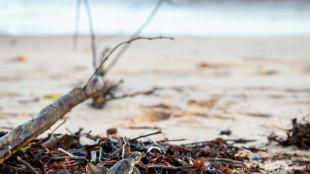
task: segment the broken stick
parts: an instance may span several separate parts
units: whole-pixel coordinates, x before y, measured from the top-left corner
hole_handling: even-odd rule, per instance
[[[24,147],[42,133],[49,129],[55,122],[61,118],[72,109],[79,104],[88,99],[95,98],[99,96],[104,97],[102,93],[104,88],[104,83],[101,76],[98,75],[99,70],[102,68],[103,64],[116,49],[122,45],[129,44],[134,41],[144,39],[150,40],[157,39],[172,39],[174,38],[160,37],[149,38],[147,37],[137,37],[121,43],[115,46],[112,50],[102,61],[99,66],[91,77],[86,84],[80,86],[73,89],[69,92],[51,104],[47,106],[29,120],[13,129],[9,132],[0,138],[0,163],[4,162],[4,161],[10,157],[20,149]]]

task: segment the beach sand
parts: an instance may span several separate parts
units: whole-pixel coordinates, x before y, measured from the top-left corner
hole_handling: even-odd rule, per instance
[[[125,80],[115,95],[147,90],[156,87],[163,88],[152,95],[134,97],[111,101],[102,109],[95,109],[90,106],[91,101],[87,101],[75,108],[66,115],[67,121],[55,132],[62,132],[67,133],[66,127],[73,132],[82,127],[86,132],[90,131],[94,134],[104,135],[108,128],[117,127],[120,136],[134,137],[160,129],[165,133],[152,137],[156,141],[164,138],[173,139],[186,138],[181,143],[209,140],[219,137],[234,139],[239,138],[256,139],[255,146],[266,148],[267,139],[272,131],[284,135],[283,130],[289,127],[292,118],[302,118],[310,114],[310,37],[240,38],[204,38],[182,37],[172,41],[168,40],[138,41],[134,42],[106,78],[114,81]],[[24,37],[0,36],[0,130],[8,130],[22,123],[53,101],[54,98],[87,81],[93,70],[91,57],[90,38],[85,36],[79,38],[77,49],[73,51],[72,36],[54,37]],[[106,47],[111,48],[128,37],[98,36],[97,49],[101,51]],[[267,148],[274,149],[285,152],[293,148],[279,148],[274,144],[270,144]],[[229,136],[219,136],[220,130],[230,129],[233,133]],[[61,120],[55,124],[61,124]]]

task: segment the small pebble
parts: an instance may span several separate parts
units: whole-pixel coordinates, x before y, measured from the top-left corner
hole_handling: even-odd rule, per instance
[[[221,130],[220,135],[231,135],[232,131],[228,129],[226,130]]]

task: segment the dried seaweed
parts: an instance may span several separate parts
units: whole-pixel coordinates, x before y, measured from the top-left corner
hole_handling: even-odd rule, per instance
[[[310,149],[310,122],[308,121],[307,121],[304,117],[303,122],[298,122],[296,118],[292,119],[292,128],[288,130],[287,130],[286,134],[287,136],[285,140],[284,140],[273,134],[272,134],[268,137],[270,141],[275,141],[284,146],[287,146],[294,145],[301,149]]]

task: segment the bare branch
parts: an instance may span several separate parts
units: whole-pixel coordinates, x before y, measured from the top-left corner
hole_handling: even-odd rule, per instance
[[[157,87],[153,88],[149,90],[144,91],[140,91],[130,94],[126,94],[116,97],[111,98],[106,100],[107,101],[115,100],[117,99],[121,99],[129,97],[134,97],[138,95],[149,95],[154,93],[155,91],[161,89],[159,88],[155,88]]]
[[[120,46],[129,44],[134,41],[139,40],[148,40],[163,39],[167,39],[174,40],[174,38],[170,37],[166,37],[160,36],[158,37],[135,37],[128,40],[120,43],[113,48],[106,56],[100,64],[96,70],[94,74],[94,75],[97,74],[97,76],[100,72],[100,68],[101,69],[105,61],[109,60],[108,59]]]
[[[155,6],[151,13],[149,14],[147,18],[142,24],[130,38],[130,39],[136,37],[140,35],[147,25],[149,25],[149,24],[157,13],[164,1],[167,1],[165,0],[159,0],[157,4]],[[121,49],[112,61],[107,67],[104,71],[103,73],[107,74],[116,63],[119,59],[125,52],[128,48],[129,48],[130,44],[127,44]]]

